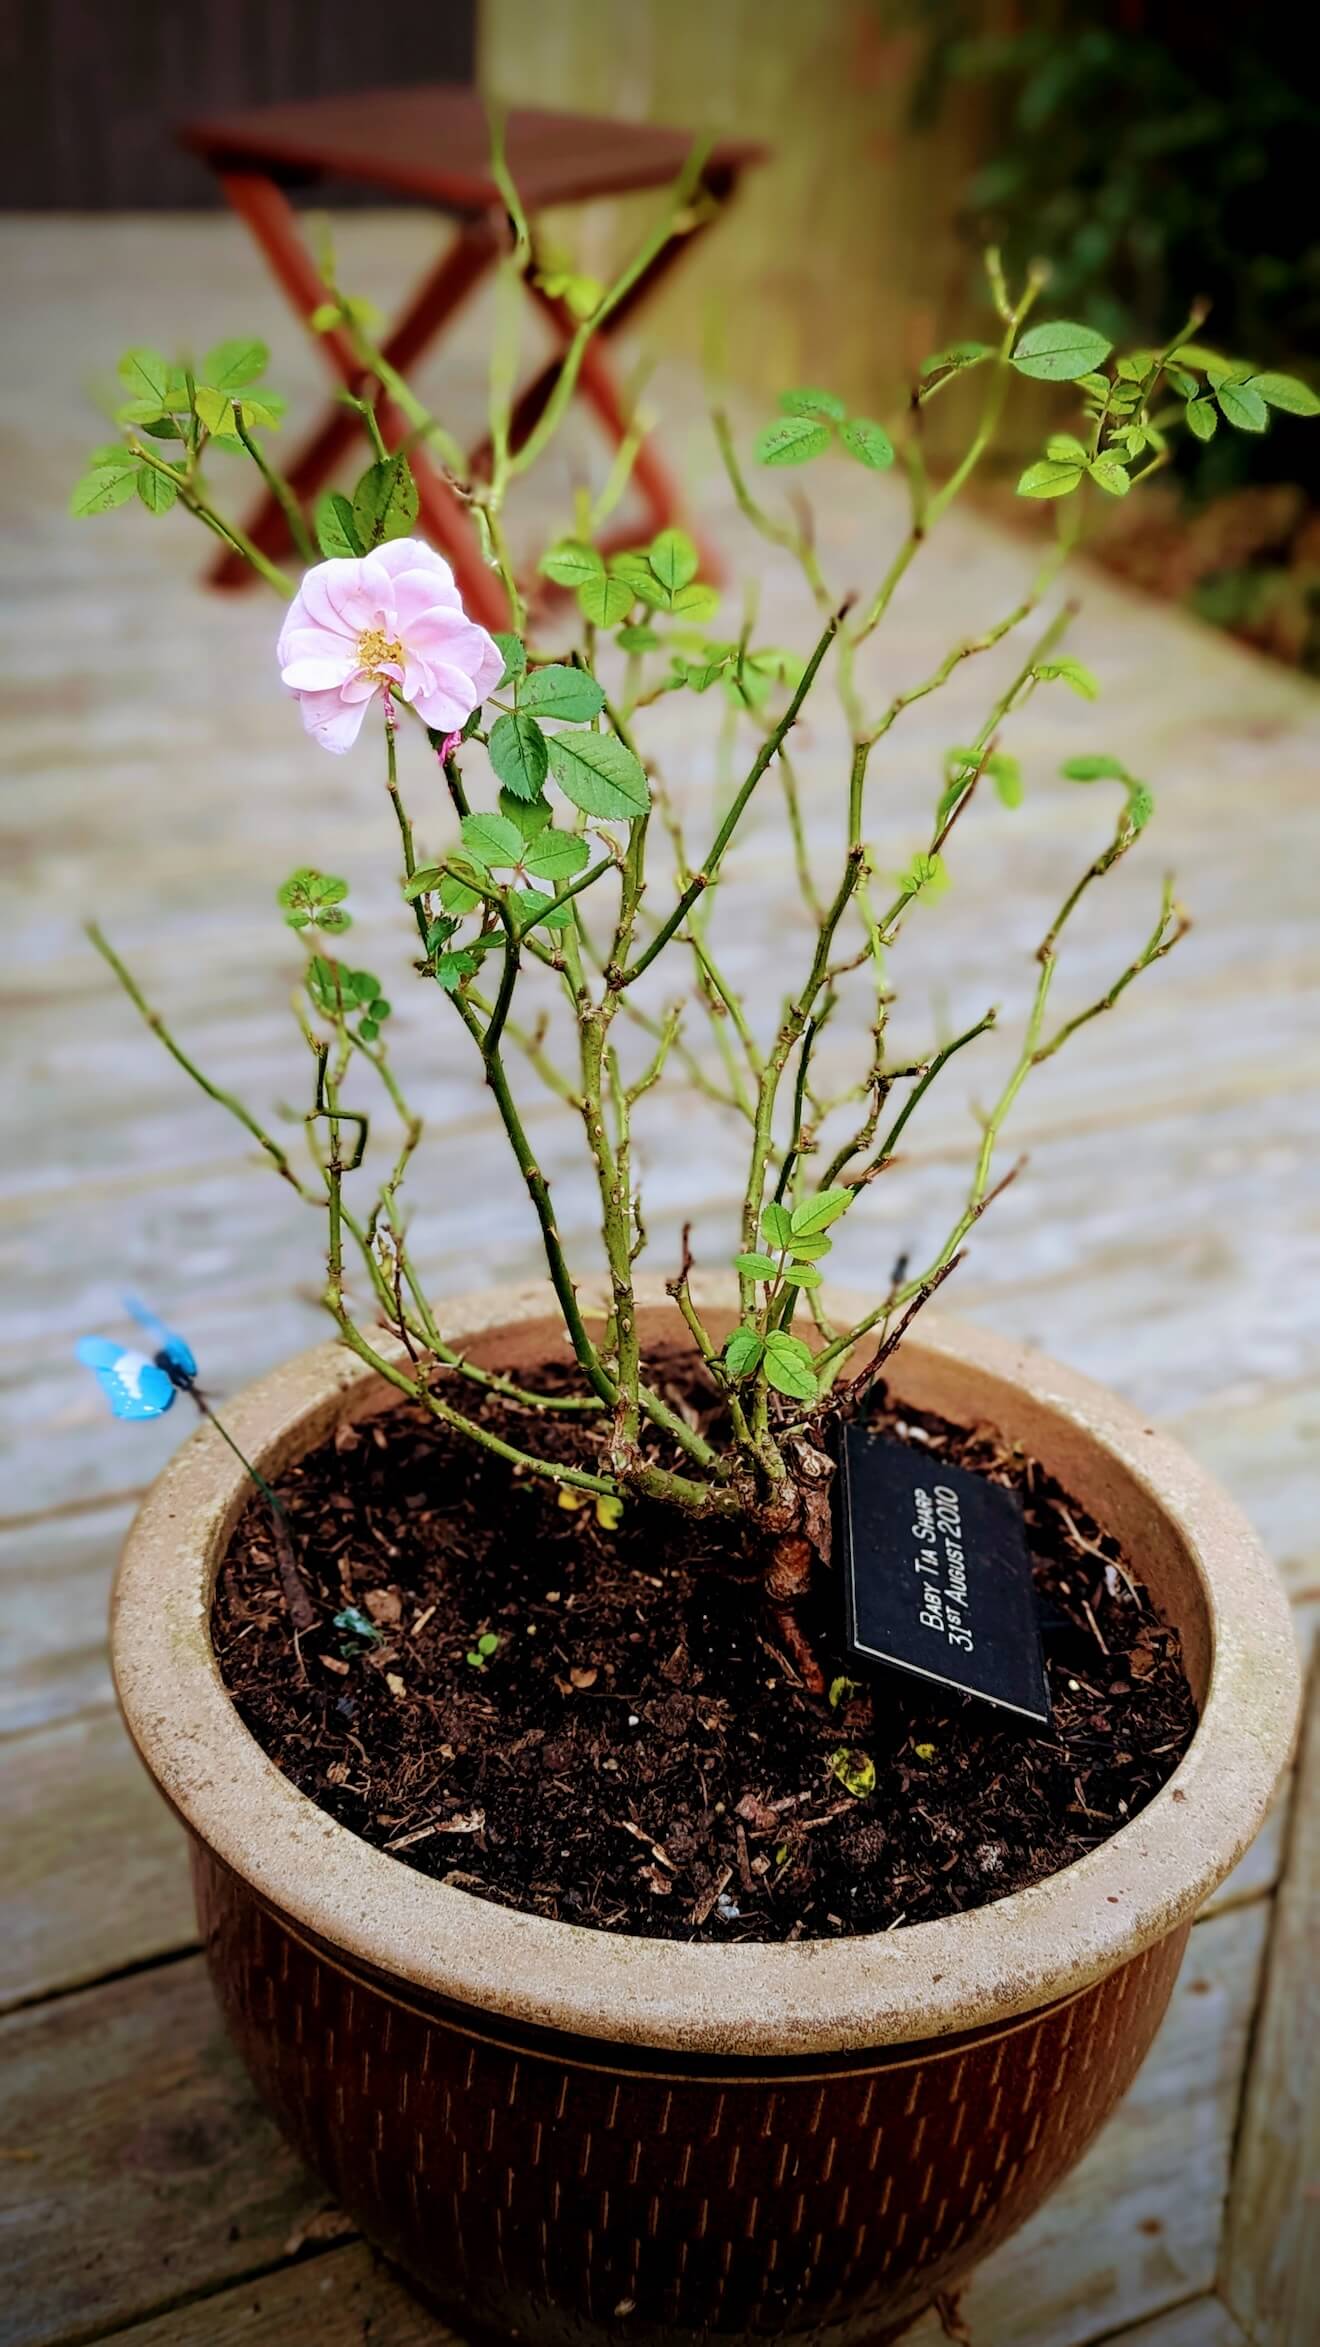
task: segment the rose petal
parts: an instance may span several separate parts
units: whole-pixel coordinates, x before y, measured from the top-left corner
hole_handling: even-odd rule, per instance
[[[453,573],[448,562],[422,539],[402,538],[390,541],[374,551],[371,560],[380,565],[396,580],[407,572],[420,571],[428,574],[438,598],[456,595]]]
[[[300,697],[300,709],[305,730],[323,747],[334,754],[342,754],[352,747],[360,731],[366,712],[366,700],[351,702],[340,692],[303,693]]]
[[[315,691],[333,689],[345,683],[356,671],[357,654],[346,646],[341,654],[323,653],[315,655],[298,652],[281,668],[281,679],[285,685],[296,691]]]
[[[456,589],[449,588],[430,571],[413,569],[396,576],[391,585],[392,604],[401,625],[410,626],[431,615],[446,616],[455,623],[467,623]]]
[[[462,726],[478,701],[469,678],[460,668],[437,664],[430,669],[430,680],[426,689],[412,696],[413,704],[425,723],[434,730],[446,732]]]
[[[373,623],[373,600],[364,590],[364,561],[357,558],[333,558],[312,568],[303,577],[295,603],[303,606],[302,622],[326,629],[334,634],[356,636]]]

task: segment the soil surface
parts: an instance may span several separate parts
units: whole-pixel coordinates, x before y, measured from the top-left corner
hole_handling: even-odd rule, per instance
[[[801,1690],[761,1607],[757,1540],[633,1502],[614,1526],[470,1446],[411,1405],[392,1410],[312,1454],[280,1481],[305,1592],[281,1569],[268,1510],[255,1501],[240,1521],[217,1588],[212,1627],[222,1673],[241,1717],[284,1774],[334,1818],[407,1865],[507,1905],[574,1922],[670,1938],[786,1940],[873,1931],[976,1907],[1047,1876],[1111,1835],[1143,1807],[1178,1764],[1196,1724],[1177,1639],[1142,1589],[1138,1570],[1035,1463],[988,1434],[897,1411],[878,1394],[869,1415],[884,1431],[1019,1491],[1047,1621],[1050,1731],[894,1671],[868,1674],[845,1651],[838,1581],[825,1572],[807,1624],[825,1670],[862,1683],[830,1705]],[[706,1422],[718,1407],[694,1363],[673,1355],[652,1371],[673,1402]],[[597,1439],[585,1418],[560,1415],[534,1427],[541,1451],[591,1464]],[[465,1389],[464,1406],[520,1443],[528,1441],[528,1412]],[[873,1762],[875,1790],[855,1798],[830,1767],[841,1746]]]

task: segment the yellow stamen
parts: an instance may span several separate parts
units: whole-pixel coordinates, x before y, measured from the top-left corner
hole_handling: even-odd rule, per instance
[[[358,651],[360,666],[369,673],[376,674],[384,664],[403,664],[403,647],[397,639],[388,639],[381,628],[363,632],[359,640]]]

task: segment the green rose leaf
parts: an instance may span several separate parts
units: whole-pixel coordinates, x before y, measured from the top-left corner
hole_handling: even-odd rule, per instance
[[[1103,365],[1113,347],[1110,341],[1094,329],[1068,321],[1052,321],[1032,327],[1021,337],[1012,355],[1012,364],[1019,373],[1034,379],[1048,381],[1075,381]]]
[[[551,547],[542,557],[538,567],[541,573],[557,584],[576,590],[587,582],[604,574],[604,560],[595,548],[581,541],[566,539]]]
[[[878,423],[864,417],[849,417],[840,427],[839,435],[842,445],[856,460],[873,470],[885,470],[893,464],[895,452],[889,437]]]
[[[213,438],[236,440],[232,403],[227,395],[212,387],[198,383],[195,390],[194,405],[198,419]]]
[[[719,607],[719,590],[705,581],[693,581],[674,592],[669,606],[675,616],[696,624],[703,623],[711,618]]]
[[[595,678],[582,669],[556,663],[531,671],[519,691],[519,708],[547,719],[585,724],[598,715],[604,707],[605,693]]]
[[[524,675],[527,667],[527,653],[522,641],[516,634],[495,631],[493,639],[502,656],[504,667],[496,690],[503,690]]]
[[[1184,412],[1186,424],[1195,437],[1204,442],[1213,438],[1218,424],[1218,413],[1212,401],[1204,397],[1195,397],[1187,402]]]
[[[433,863],[416,868],[402,883],[402,892],[405,900],[411,902],[440,885],[445,876],[441,867]]]
[[[752,1252],[740,1254],[733,1259],[733,1267],[747,1278],[762,1281],[778,1278],[779,1264],[767,1254]]]
[[[634,753],[613,735],[565,730],[547,738],[550,769],[565,796],[585,814],[601,819],[634,820],[646,813],[651,799],[645,771]]]
[[[658,534],[647,550],[647,558],[654,576],[671,594],[686,586],[696,575],[699,565],[698,550],[689,535],[677,529],[669,529]]]
[[[764,1209],[761,1221],[761,1227],[767,1239],[777,1248],[786,1249],[790,1246],[793,1236],[791,1211],[780,1202],[773,1202]]]
[[[654,629],[646,625],[622,626],[614,639],[620,648],[629,653],[642,653],[660,648],[663,639]]]
[[[1236,429],[1256,433],[1263,432],[1268,426],[1269,412],[1264,398],[1252,383],[1226,376],[1215,386],[1215,398],[1226,421]]]
[[[277,900],[284,914],[287,925],[298,931],[315,926],[327,931],[340,931],[350,926],[350,917],[341,909],[348,894],[348,883],[340,877],[323,874],[317,868],[304,867],[295,871],[277,892]]]
[[[462,847],[472,862],[483,870],[520,863],[524,845],[520,831],[512,821],[497,813],[479,812],[464,817],[461,824]]]
[[[250,429],[257,426],[276,427],[285,413],[287,404],[281,396],[263,392],[259,396],[244,391],[231,402],[231,407],[241,408],[243,422]],[[237,433],[237,419],[233,428]]]
[[[499,794],[499,812],[513,822],[524,842],[529,845],[551,824],[552,810],[543,796],[524,801],[504,787]]]
[[[1068,656],[1061,656],[1051,660],[1037,664],[1034,673],[1041,681],[1064,681],[1080,698],[1094,702],[1099,696],[1099,684],[1092,672],[1080,662]],[[988,761],[988,770],[993,770],[994,760]]]
[[[830,445],[831,433],[826,425],[807,416],[786,416],[765,428],[754,443],[757,461],[766,466],[783,467],[800,465],[823,453]]]
[[[365,551],[409,534],[419,510],[418,492],[406,456],[401,453],[369,467],[354,488],[352,503],[354,525]]]
[[[342,491],[332,490],[323,493],[317,501],[314,514],[315,531],[319,550],[326,559],[359,558],[365,550],[355,524],[352,503]]]
[[[578,589],[577,600],[583,615],[594,625],[607,628],[616,626],[627,617],[637,596],[634,586],[623,577],[602,573],[585,581]]]
[[[175,475],[158,472],[151,466],[143,465],[137,473],[135,487],[140,501],[151,513],[161,513],[169,510],[177,500],[179,484]]]
[[[439,891],[441,903],[447,913],[460,916],[475,909],[482,901],[480,894],[466,883],[455,873],[446,871],[439,875]]]
[[[206,354],[199,370],[200,378],[208,385],[231,396],[257,380],[265,371],[269,363],[269,351],[264,342],[250,336],[223,341]]]
[[[792,1399],[814,1403],[818,1394],[818,1380],[811,1351],[803,1341],[780,1330],[773,1330],[765,1338],[764,1362],[767,1380],[774,1389]]]
[[[900,876],[900,886],[915,900],[936,903],[947,891],[951,883],[943,858],[939,854],[923,851],[916,854],[907,868]]]
[[[653,573],[647,554],[636,549],[623,551],[611,558],[608,571],[611,578],[628,586],[632,591],[633,599],[642,601],[652,608],[671,608],[672,596]]]
[[[172,371],[162,354],[149,347],[133,348],[123,354],[118,363],[119,378],[131,400],[147,406],[152,414],[158,414],[168,406]]]
[[[1118,497],[1127,495],[1132,485],[1129,474],[1117,457],[1111,454],[1104,454],[1092,461],[1088,468],[1091,479],[1107,494]]]
[[[1128,782],[1128,772],[1121,762],[1107,753],[1075,754],[1062,764],[1060,771],[1065,778],[1080,782],[1110,779]]]
[[[513,899],[520,928],[524,930],[538,925],[553,928],[563,928],[572,920],[572,907],[566,903],[562,905],[552,896],[540,891],[519,890],[514,892]]]
[[[793,388],[779,395],[778,405],[782,413],[791,416],[842,423],[847,413],[845,404],[832,393],[813,387]]]
[[[980,342],[970,341],[952,345],[926,359],[920,369],[923,386],[933,387],[931,379],[937,377],[944,379],[978,365],[993,355],[990,346]]]
[[[764,1350],[763,1339],[754,1328],[744,1326],[733,1330],[726,1343],[724,1357],[725,1367],[730,1377],[736,1380],[744,1379],[759,1366]]]
[[[491,762],[498,779],[516,798],[531,801],[539,796],[547,776],[549,764],[546,738],[535,718],[521,711],[515,714],[502,714],[491,729],[488,746]]]
[[[1128,817],[1135,833],[1143,830],[1153,815],[1155,806],[1154,797],[1148,786],[1139,781],[1131,780],[1128,786]]]
[[[580,834],[545,828],[523,855],[523,867],[530,876],[553,881],[567,881],[585,868],[591,852]]]
[[[120,459],[92,466],[77,483],[70,497],[69,510],[75,518],[85,518],[111,509],[124,503],[135,495],[138,461],[125,451]]]
[[[437,960],[435,967],[435,975],[438,982],[447,992],[454,992],[466,978],[472,975],[479,967],[481,954],[470,946],[453,951],[442,953]]]
[[[789,1250],[794,1262],[814,1262],[831,1251],[832,1242],[823,1232],[807,1236],[794,1231],[789,1242]]]
[[[818,1269],[806,1263],[795,1263],[786,1267],[783,1276],[788,1284],[799,1289],[814,1289],[822,1284],[823,1275]]]
[[[1017,482],[1016,493],[1026,498],[1049,499],[1065,496],[1076,490],[1084,477],[1084,467],[1076,461],[1044,458],[1026,468]]]
[[[990,778],[1001,804],[1011,810],[1021,806],[1025,794],[1020,762],[1008,752],[994,752],[986,761],[984,770]]]
[[[834,1186],[806,1199],[792,1211],[790,1223],[790,1244],[800,1237],[811,1238],[830,1227],[854,1201],[856,1193],[852,1187]]]
[[[1278,373],[1254,374],[1249,380],[1249,386],[1269,407],[1295,415],[1309,417],[1320,413],[1320,400],[1307,384],[1296,378]]]

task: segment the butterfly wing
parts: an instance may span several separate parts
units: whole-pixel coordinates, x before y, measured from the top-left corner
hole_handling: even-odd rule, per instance
[[[84,1337],[76,1347],[77,1358],[94,1371],[116,1417],[123,1420],[150,1420],[165,1414],[176,1398],[176,1389],[167,1373],[141,1353],[130,1351],[108,1338]]]
[[[186,1378],[195,1378],[197,1374],[197,1363],[192,1350],[183,1338],[173,1331],[136,1298],[127,1295],[123,1300],[128,1311],[152,1337],[157,1351],[164,1352]]]

